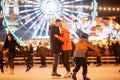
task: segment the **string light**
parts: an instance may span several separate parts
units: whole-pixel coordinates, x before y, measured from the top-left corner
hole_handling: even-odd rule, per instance
[[[99,7],[99,10],[102,10],[102,7]]]
[[[24,3],[24,0],[21,0],[21,3]]]
[[[113,12],[115,9],[116,8],[112,8]]]
[[[117,7],[99,7],[96,9],[102,11],[100,10],[108,11],[106,10],[111,11],[120,11],[120,8],[119,7],[115,8]]]
[[[103,10],[107,10],[105,6],[103,9]]]
[[[94,8],[90,7],[88,8],[91,10]]]
[[[111,11],[111,8],[109,6],[108,10]]]
[[[118,10],[119,12],[120,8],[117,8],[117,12]]]

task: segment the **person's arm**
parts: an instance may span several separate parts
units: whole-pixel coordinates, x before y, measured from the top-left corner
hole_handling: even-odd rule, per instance
[[[98,53],[96,54],[97,53],[93,53],[97,56],[101,56],[100,49],[91,44],[88,44],[88,47],[92,49],[96,52]]]
[[[16,45],[20,50],[21,48],[20,44],[16,41],[15,42]]]
[[[88,45],[87,43],[88,47],[92,49],[97,52],[100,52],[100,49],[91,44],[88,43]]]
[[[63,42],[66,42],[68,37],[68,33],[64,33],[62,36],[56,35],[54,36]]]
[[[3,50],[7,50],[7,44],[5,40],[3,47]]]
[[[60,36],[60,33],[59,28],[54,27],[54,28],[51,29],[51,35],[53,40],[57,43],[61,45],[62,44],[64,43],[53,35],[57,35]]]
[[[6,55],[7,54],[9,50],[7,46],[7,45],[6,41],[3,46],[3,50],[2,48],[3,52],[3,55]]]

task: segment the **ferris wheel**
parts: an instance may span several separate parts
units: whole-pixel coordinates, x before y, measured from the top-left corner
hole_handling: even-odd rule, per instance
[[[5,23],[9,32],[13,34],[16,39],[23,43],[22,40],[32,38],[48,38],[49,36],[49,26],[54,20],[58,18],[61,19],[63,15],[64,17],[69,26],[69,28],[72,34],[72,36],[77,37],[78,37],[77,33],[76,32],[77,29],[81,28],[83,31],[83,33],[86,29],[89,30],[89,27],[86,27],[86,25],[91,25],[92,22],[97,15],[97,11],[96,10],[97,4],[96,0],[89,0],[91,1],[85,0],[11,0],[3,0],[1,4],[2,5],[4,17]],[[81,20],[86,19],[86,24],[83,24],[83,21]],[[88,10],[86,10],[90,8],[92,9]],[[75,25],[78,24],[77,26]],[[83,25],[81,26],[82,23]]]

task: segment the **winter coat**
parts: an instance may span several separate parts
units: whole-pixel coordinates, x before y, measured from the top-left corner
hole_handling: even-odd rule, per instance
[[[15,57],[16,46],[18,48],[22,47],[15,41],[17,40],[12,40],[14,41],[9,41],[4,43],[3,50],[7,50],[8,49],[9,50],[8,55],[10,57]]]
[[[51,25],[49,29],[49,34],[50,32],[49,36],[50,34],[50,47],[51,51],[53,54],[57,54],[61,52],[62,48],[61,45],[64,43],[62,42],[58,39],[55,37],[54,36],[55,34],[60,35],[60,31],[59,28],[54,25]]]
[[[64,51],[68,50],[72,50],[72,45],[70,36],[70,32],[66,29],[63,29],[61,32],[61,36],[57,36],[57,38],[63,42],[62,47],[63,52]]]
[[[43,56],[45,57],[46,56],[46,52],[44,46],[39,46],[41,47],[38,47],[37,53],[38,51],[38,56],[44,55]]]
[[[88,48],[88,47],[96,51],[96,52],[100,52],[100,50],[88,42],[86,39],[82,38],[81,38],[79,42],[75,45],[74,57],[80,57],[85,58],[86,56],[86,52]]]

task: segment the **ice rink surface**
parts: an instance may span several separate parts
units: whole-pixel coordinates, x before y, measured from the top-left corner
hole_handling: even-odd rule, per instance
[[[40,64],[34,64],[33,68],[28,72],[25,72],[26,66],[24,65],[15,65],[15,74],[13,75],[8,74],[8,72],[5,72],[3,75],[0,71],[0,80],[73,80],[70,78],[63,78],[63,77],[66,73],[66,72],[65,68],[61,65],[58,66],[58,73],[62,75],[62,77],[53,77],[51,76],[52,68],[52,64],[48,64],[46,68],[39,68]],[[88,67],[88,77],[92,79],[90,80],[120,80],[120,75],[119,71],[120,69],[120,65],[115,66],[114,64],[104,64],[99,67],[97,67],[93,64],[89,66]],[[79,72],[77,74],[77,80],[83,80],[82,77],[82,67]],[[74,67],[71,67],[71,73],[72,71]]]

